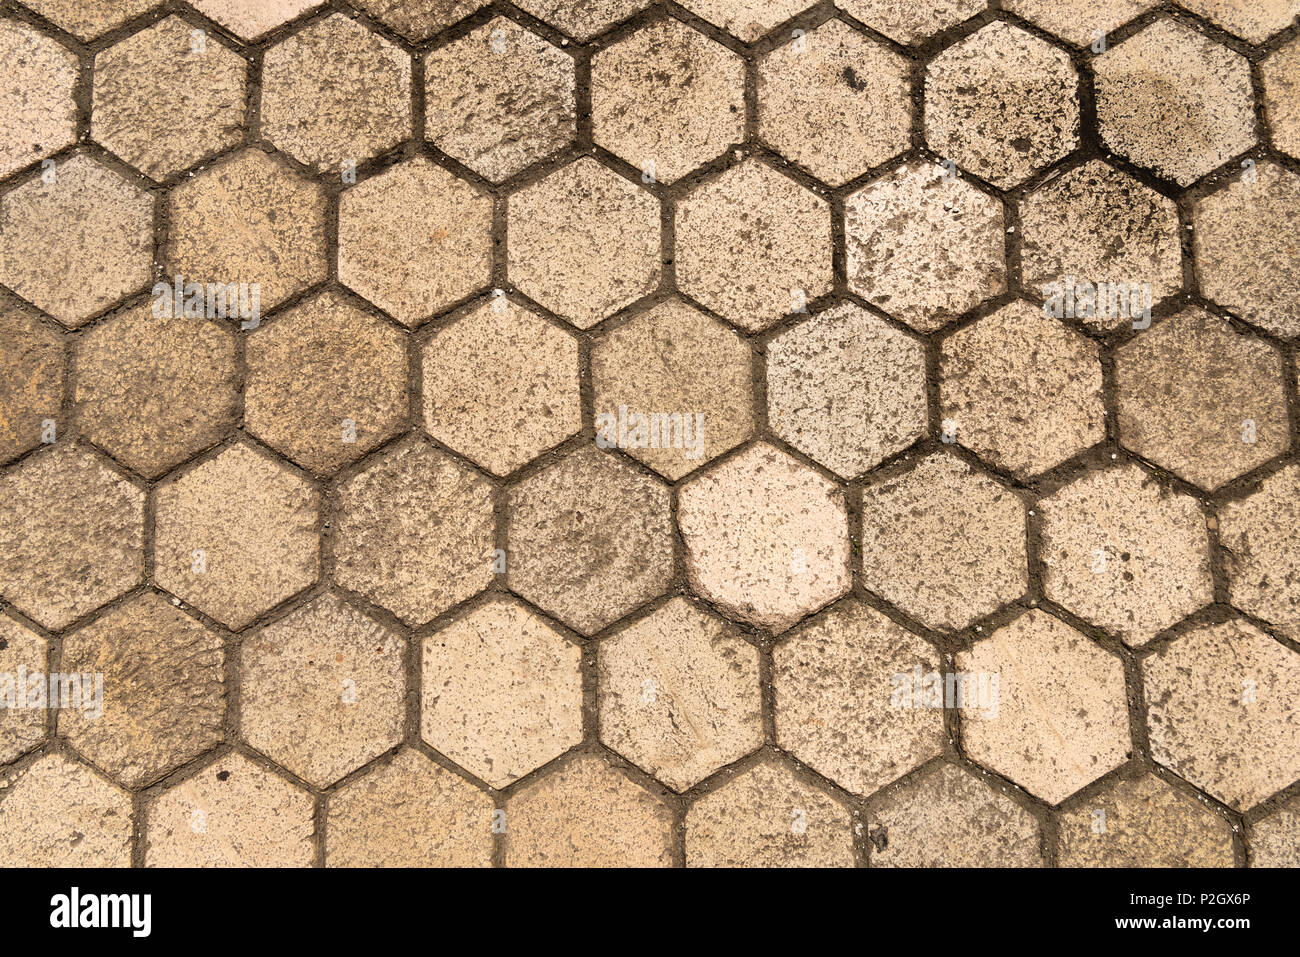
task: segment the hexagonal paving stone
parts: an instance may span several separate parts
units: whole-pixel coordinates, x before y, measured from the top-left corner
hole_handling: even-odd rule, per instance
[[[996,20],[942,53],[928,65],[926,84],[925,125],[927,142],[934,151],[1001,188],[1012,188],[1077,148],[1079,125],[1078,76],[1067,53],[1014,26]]]
[[[256,284],[261,310],[268,310],[327,276],[325,213],[326,201],[322,188],[258,148],[249,148],[205,170],[174,188],[169,195],[169,232],[165,255],[168,279],[180,273],[186,282],[238,284]]]
[[[1300,802],[1294,801],[1270,816],[1248,827],[1249,862],[1251,867],[1300,867]]]
[[[491,565],[495,538],[492,486],[479,475],[421,439],[395,449],[344,484],[338,491],[334,548],[336,582],[391,610],[411,626],[418,626],[486,587],[494,578]]]
[[[108,468],[97,455],[81,448],[64,444],[30,457],[0,476],[0,594],[33,620],[50,630],[60,629],[136,586],[144,572],[143,537],[145,492]]]
[[[742,442],[751,433],[754,423],[751,348],[735,332],[678,299],[672,299],[612,330],[593,346],[591,361],[598,435],[608,444],[617,444],[620,409],[630,438],[639,440],[622,444],[625,451],[673,481]],[[659,425],[640,442],[634,415],[681,416],[681,421],[656,419]]]
[[[684,0],[682,5],[692,12],[727,31],[747,43],[752,43],[774,28],[810,6],[809,0]]]
[[[1135,464],[1126,463],[1108,469],[1088,472],[1039,503],[1042,526],[1040,550],[1045,595],[1068,610],[1120,637],[1127,644],[1138,648],[1159,633],[1214,600],[1205,517],[1194,498],[1164,488]]]
[[[1072,867],[1233,867],[1234,861],[1232,826],[1222,817],[1203,803],[1149,773],[1134,779],[1117,778],[1061,817],[1060,865]]]
[[[731,616],[778,634],[850,589],[848,521],[844,491],[790,455],[766,443],[758,443],[687,483],[679,493],[678,522],[685,545],[687,574],[693,589]]]
[[[1003,204],[931,162],[917,159],[907,163],[848,197],[845,203],[848,282],[851,290],[919,331],[929,332],[1006,290]]]
[[[1295,529],[1300,528],[1300,466],[1292,465],[1267,478],[1246,498],[1225,504],[1219,508],[1219,539],[1224,551],[1232,603],[1241,610],[1269,621],[1290,638],[1300,641],[1300,555],[1295,548]]]
[[[8,764],[35,747],[45,739],[46,709],[18,707],[19,695],[24,693],[16,678],[22,668],[28,674],[46,672],[47,644],[39,635],[8,617],[0,616],[0,681],[0,765]]]
[[[423,639],[423,687],[421,735],[425,742],[495,788],[503,788],[578,744],[583,739],[581,651],[514,598],[496,597]]]
[[[181,612],[156,593],[146,592],[68,636],[64,641],[60,667],[65,673],[102,675],[102,707],[66,709],[59,715],[59,731],[81,754],[128,787],[140,787],[154,781],[220,743],[225,705],[223,638]]]
[[[1250,624],[1235,620],[1213,625],[1204,625],[1184,634],[1142,663],[1152,758],[1236,810],[1248,810],[1300,778],[1300,728],[1295,719],[1295,702],[1300,699],[1300,656]]]
[[[79,72],[78,58],[69,50],[26,24],[7,20],[0,23],[0,62],[6,63],[6,82],[0,90],[0,178],[5,177],[72,144],[76,139],[76,111],[75,90]]]
[[[245,117],[247,61],[213,38],[204,38],[200,46],[192,34],[195,27],[172,15],[95,56],[91,136],[100,144],[158,181],[195,164],[205,156],[221,152],[241,142]]]
[[[24,5],[50,20],[61,29],[67,31],[83,41],[88,41],[146,12],[158,4],[160,0],[23,0]]]
[[[146,867],[308,867],[314,860],[313,800],[311,795],[238,753],[231,753],[152,799],[147,806]]]
[[[266,611],[315,582],[319,569],[318,526],[319,492],[287,468],[241,444],[231,447],[156,490],[155,583],[234,630],[242,629]]]
[[[1262,62],[1261,69],[1266,116],[1271,128],[1273,145],[1294,157],[1300,158],[1300,39],[1293,39]]]
[[[672,575],[673,553],[669,490],[661,483],[643,475],[611,454],[585,446],[519,483],[510,491],[507,539],[509,546],[507,586],[584,635],[590,635],[665,591]]]
[[[660,211],[658,199],[586,156],[511,195],[508,200],[508,275],[521,291],[579,328],[586,329],[655,290],[660,280]]]
[[[967,770],[945,762],[932,767],[878,799],[869,816],[873,867],[1042,867],[1038,822],[1022,807]]]
[[[514,793],[506,807],[505,865],[517,867],[664,867],[672,865],[672,814],[666,805],[598,757],[582,755]]]
[[[599,716],[601,741],[675,790],[684,791],[727,764],[763,745],[758,653],[733,626],[694,606],[687,598],[677,597],[645,618],[600,642],[598,653]]]
[[[484,7],[491,0],[354,0],[354,5],[360,10],[379,20],[412,42],[421,42]]]
[[[416,750],[404,748],[392,762],[368,772],[330,797],[325,842],[325,864],[331,867],[487,867],[491,865],[493,800],[453,773],[442,768]]]
[[[1186,186],[1252,146],[1255,141],[1254,102],[1247,59],[1219,45],[1184,24],[1169,19],[1157,21],[1095,59],[1097,110],[1101,136],[1106,146],[1140,166]],[[1150,122],[1153,115],[1162,118],[1160,123]]]
[[[29,180],[0,198],[0,282],[68,326],[75,327],[149,283],[153,253],[153,198],[139,186],[84,152],[60,160],[40,177]],[[53,182],[44,181],[52,171]]]
[[[911,138],[911,87],[908,61],[835,18],[768,54],[758,62],[758,134],[780,152],[832,186],[838,186],[908,149]]]
[[[939,655],[931,645],[855,599],[837,605],[780,642],[774,650],[775,719],[777,743],[801,761],[859,795],[871,794],[942,752],[945,736],[942,712],[913,697],[914,668],[924,675],[940,671]]]
[[[656,22],[596,54],[592,63],[592,116],[595,142],[643,171],[643,177],[671,183],[744,139],[745,112],[744,99],[745,63],[738,55],[671,17]]]
[[[855,863],[850,811],[831,797],[794,776],[785,765],[767,757],[693,804],[685,819],[686,864],[690,867],[852,867]]]
[[[273,144],[305,164],[324,169],[342,170],[349,163],[353,166],[386,151],[412,135],[411,94],[412,63],[407,53],[348,17],[338,14],[313,24],[265,51],[261,105],[261,131]]]
[[[831,291],[831,213],[827,202],[761,162],[752,159],[699,186],[679,202],[676,212],[676,269],[680,290],[750,332],[765,329],[786,314],[807,308],[805,304]]]
[[[142,304],[108,319],[87,332],[76,342],[75,416],[83,435],[132,469],[154,479],[197,452],[216,443],[236,423],[239,411],[236,332],[228,325],[200,318],[156,316],[150,304]]]
[[[506,18],[498,17],[463,37],[430,52],[425,61],[427,107],[424,137],[440,149],[493,182],[499,182],[570,143],[576,132],[575,65],[571,55]]]
[[[986,0],[932,0],[923,4],[908,0],[840,0],[839,6],[847,13],[900,44],[913,45],[981,12],[987,5]]]
[[[1099,35],[1105,36],[1155,6],[1159,0],[1004,0],[1002,8],[1022,17],[1062,38],[1074,46],[1090,46],[1096,42]]]
[[[1162,322],[1119,349],[1115,355],[1119,436],[1124,446],[1191,482],[1212,490],[1247,472],[1286,450],[1290,441],[1281,356],[1269,343],[1236,331],[1228,323],[1194,307]]]
[[[70,758],[49,753],[0,782],[0,854],[7,868],[62,867],[93,868],[130,866],[132,831],[132,807],[130,795]]]
[[[491,277],[492,239],[492,199],[423,157],[416,157],[346,191],[340,199],[339,242],[339,280],[389,313],[409,327],[489,285]]]
[[[1072,627],[1039,609],[1032,609],[954,657],[959,673],[998,675],[996,701],[992,713],[978,714],[962,723],[962,745],[972,759],[1009,778],[1053,805],[1124,762],[1132,752],[1123,664]]]
[[[1293,225],[1300,217],[1300,176],[1264,160],[1254,170],[1255,182],[1240,178],[1196,203],[1193,212],[1194,251],[1202,294],[1245,319],[1277,336],[1294,337],[1300,334],[1300,249],[1294,240]]]
[[[1237,0],[1179,0],[1180,5],[1192,12],[1205,17],[1224,29],[1254,44],[1264,43],[1271,35],[1288,27],[1300,17],[1300,0],[1253,0],[1249,3],[1242,3]]]
[[[942,414],[945,433],[996,466],[1026,478],[1052,468],[1105,438],[1105,412],[1102,395],[1103,380],[1098,346],[1023,300],[1017,300],[944,340],[940,360]]]
[[[197,9],[246,41],[253,41],[314,8],[322,5],[323,0],[190,0]]]
[[[581,41],[589,40],[617,22],[621,21],[649,5],[650,0],[517,0],[515,5]]]
[[[881,480],[863,490],[863,579],[865,586],[932,628],[961,629],[1023,594],[1028,583],[1024,504],[1016,495],[950,453],[936,453],[920,460],[902,475]]]
[[[1021,203],[1022,265],[1026,287],[1050,304],[1055,316],[1078,319],[1094,329],[1109,331],[1143,320],[1145,311],[1181,290],[1183,284],[1181,239],[1176,203],[1096,159],[1040,186]],[[1072,299],[1067,300],[1068,290],[1074,290]]]
[[[251,746],[316,787],[326,787],[400,742],[405,718],[405,641],[386,627],[328,593],[245,639],[239,653],[241,710],[240,735]]]
[[[422,354],[423,420],[429,434],[498,475],[508,474],[581,429],[578,343],[569,334],[501,296],[441,329],[425,343]]]
[[[64,345],[57,327],[42,321],[28,308],[0,299],[0,463],[39,445],[43,434],[49,435],[47,421],[55,424],[54,437],[58,434],[58,420],[64,396]]]

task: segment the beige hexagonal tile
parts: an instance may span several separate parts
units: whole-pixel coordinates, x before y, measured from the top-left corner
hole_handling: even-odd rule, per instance
[[[865,24],[901,44],[908,45],[915,44],[978,14],[987,7],[987,0],[931,0],[927,3],[917,3],[912,0],[840,0],[839,6],[846,12]]]
[[[149,867],[309,867],[315,858],[313,809],[315,805],[311,795],[237,753],[231,753],[153,798],[146,805],[145,865]]]
[[[50,435],[47,423],[54,422],[53,436],[57,437],[59,426],[58,420],[64,397],[64,346],[61,333],[52,323],[42,321],[28,307],[12,304],[6,299],[0,301],[0,463],[15,457],[40,444],[43,435]]]
[[[996,20],[942,53],[927,68],[925,95],[925,134],[932,150],[998,187],[1010,189],[1074,150],[1079,142],[1078,76],[1067,53],[1020,29]]]
[[[422,353],[423,421],[429,434],[497,475],[508,474],[581,429],[578,343],[569,334],[502,296],[441,329],[425,343]]]
[[[685,598],[677,597],[645,618],[603,640],[598,647],[599,723],[602,742],[677,791],[684,791],[726,765],[763,745],[758,653],[733,626],[700,609]]]
[[[130,795],[70,758],[49,753],[33,763],[8,775],[0,784],[0,858],[7,867],[42,867],[113,868],[130,866],[132,831],[132,807]]]
[[[1179,0],[1180,5],[1190,11],[1206,18],[1226,30],[1254,44],[1263,43],[1272,35],[1288,27],[1300,17],[1300,0],[1252,0],[1248,3],[1243,3],[1238,0]]]
[[[665,18],[598,52],[592,60],[592,122],[595,141],[642,171],[644,177],[670,184],[744,139],[745,111],[744,99],[745,63],[738,55],[675,19]]]
[[[31,179],[0,197],[0,283],[67,325],[74,328],[148,284],[152,266],[154,211],[153,198],[138,185],[83,151],[52,164],[40,177]]]
[[[575,64],[571,55],[506,18],[500,16],[463,37],[430,52],[425,60],[426,98],[425,138],[443,151],[493,182],[500,182],[572,142],[576,132]]]
[[[850,589],[848,521],[844,491],[788,454],[766,443],[757,443],[684,485],[680,491],[677,517],[686,552],[686,570],[692,589],[729,615],[778,634]]]
[[[1044,594],[1068,610],[1118,636],[1129,646],[1140,647],[1159,633],[1214,600],[1205,517],[1193,497],[1164,488],[1135,464],[1126,463],[1104,470],[1088,472],[1038,503],[1042,524],[1040,552]]]
[[[832,280],[831,255],[831,216],[828,202],[758,160],[750,159],[699,186],[679,202],[676,211],[676,269],[679,289],[745,330],[758,332],[830,291]]]
[[[762,57],[758,70],[758,134],[782,154],[832,186],[838,186],[908,149],[911,139],[911,86],[908,61],[835,18]]]
[[[575,746],[583,740],[581,651],[515,598],[495,597],[424,639],[421,736],[428,745],[496,788],[503,788]]]
[[[683,0],[683,5],[692,12],[727,31],[747,43],[752,43],[785,21],[811,6],[808,0]]]
[[[246,637],[239,650],[240,692],[240,735],[248,744],[314,786],[327,787],[401,741],[405,716],[405,641],[385,626],[329,594],[320,596],[288,616]]]
[[[1132,754],[1123,664],[1072,627],[1041,610],[1033,608],[954,658],[959,673],[998,675],[996,711],[962,723],[962,744],[969,757],[1018,783],[1031,793],[1054,805],[1124,762]]]
[[[1289,805],[1248,827],[1249,867],[1300,867],[1300,804],[1293,800]]]
[[[752,383],[752,350],[745,341],[732,330],[679,299],[671,299],[609,332],[593,346],[591,358],[597,437],[607,445],[616,445],[671,480],[676,480],[745,440],[753,430],[755,413]],[[639,434],[636,416],[661,416],[652,432],[647,419],[645,435]],[[628,434],[626,442],[619,442],[620,421]]]
[[[234,630],[242,629],[264,612],[314,583],[320,570],[317,528],[320,495],[310,484],[280,464],[242,444],[230,447],[156,491],[155,583]]]
[[[940,165],[921,159],[911,161],[849,196],[845,203],[848,282],[853,292],[923,333],[930,332],[1006,289],[1003,204],[955,176],[947,176]]]
[[[1090,46],[1097,42],[1099,35],[1103,37],[1157,5],[1158,0],[1004,0],[1002,8],[1022,17],[1076,46]]]
[[[197,9],[223,26],[245,41],[255,41],[275,29],[322,4],[324,0],[190,0]]]
[[[660,208],[657,198],[586,156],[511,195],[508,200],[508,276],[521,292],[583,330],[656,290],[660,277]]]
[[[18,707],[20,697],[27,693],[16,677],[21,673],[32,674],[46,672],[47,644],[39,635],[6,616],[0,616],[0,719],[0,765],[8,764],[41,743],[45,737],[46,709]]]
[[[583,754],[514,793],[505,808],[505,865],[515,867],[666,867],[672,865],[672,814],[665,804],[600,758]]]
[[[80,447],[63,444],[29,458],[0,476],[0,594],[33,620],[49,629],[60,629],[124,593],[140,582],[144,571],[144,491],[108,468],[99,457]]]
[[[394,612],[408,625],[419,626],[481,590],[491,582],[495,529],[492,487],[481,476],[423,440],[414,440],[391,451],[340,487],[335,498],[334,578],[339,584]]]
[[[650,0],[518,0],[515,5],[581,41],[586,41],[649,5]]]
[[[1269,621],[1288,637],[1300,641],[1300,556],[1295,548],[1294,531],[1300,524],[1300,466],[1291,465],[1266,479],[1248,497],[1222,505],[1218,511],[1219,535],[1229,580],[1229,592],[1232,603],[1243,611]]]
[[[1284,452],[1291,444],[1281,354],[1267,342],[1239,332],[1225,322],[1194,306],[1159,324],[1119,349],[1115,356],[1119,437],[1124,446],[1195,484],[1213,490]]]
[[[924,675],[939,672],[939,656],[931,645],[858,600],[849,600],[826,612],[781,641],[774,650],[775,722],[777,743],[800,760],[860,796],[873,793],[942,752],[945,736],[942,712],[898,692],[913,688],[915,668]]]
[[[1246,811],[1300,778],[1300,728],[1295,719],[1295,703],[1300,697],[1300,656],[1248,623],[1234,620],[1212,625],[1203,625],[1185,633],[1142,663],[1152,758],[1236,810]]]
[[[862,512],[862,574],[865,587],[889,601],[931,628],[960,629],[1022,595],[1028,584],[1025,505],[1014,493],[950,453],[935,453],[920,460],[901,475],[882,479],[864,489]]]
[[[684,819],[687,867],[851,867],[855,865],[851,816],[849,810],[818,788],[806,784],[781,763],[767,757],[695,802]]]
[[[940,361],[943,432],[994,465],[1024,477],[1040,474],[1105,439],[1105,412],[1102,395],[1103,379],[1098,345],[1028,303],[1019,299],[953,334],[943,342]]]
[[[322,188],[258,148],[249,148],[205,170],[173,189],[169,195],[169,233],[164,255],[168,279],[181,274],[186,282],[238,284],[256,284],[261,310],[268,310],[327,276],[326,203]]]
[[[354,6],[380,21],[412,42],[426,41],[435,34],[470,15],[488,4],[489,0],[354,0]]]
[[[0,178],[5,177],[72,144],[77,136],[75,91],[79,72],[78,58],[65,47],[26,24],[7,20],[0,22],[0,61],[5,64],[5,82],[0,91]]]
[[[340,201],[339,240],[339,280],[409,327],[486,287],[491,279],[492,237],[492,198],[422,157],[416,156],[345,192]]]
[[[1248,61],[1178,21],[1163,19],[1152,24],[1095,59],[1097,110],[1102,140],[1110,149],[1156,174],[1186,186],[1252,146],[1255,141],[1254,101]],[[1161,116],[1161,122],[1151,123],[1152,116]]]
[[[148,11],[159,4],[159,0],[23,0],[25,5],[82,41],[88,41],[107,32]],[[263,0],[242,0],[246,2],[263,2]]]
[[[1272,133],[1273,146],[1300,159],[1300,39],[1293,39],[1263,61],[1260,68],[1262,79],[1265,111]]]
[[[669,490],[660,482],[644,475],[611,454],[585,446],[516,485],[509,493],[507,586],[584,635],[592,634],[668,589],[673,564],[673,536]]]
[[[486,867],[491,866],[493,802],[487,795],[453,773],[442,768],[414,749],[405,748],[389,763],[368,772],[330,797],[326,819],[325,864],[330,867]]]

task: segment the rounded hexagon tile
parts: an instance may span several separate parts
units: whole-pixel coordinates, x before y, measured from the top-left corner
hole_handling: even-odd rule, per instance
[[[15,457],[42,443],[43,437],[57,437],[64,394],[65,357],[62,336],[54,325],[41,320],[25,306],[12,304],[6,299],[0,299],[0,463]],[[52,422],[54,431],[48,429]]]
[[[911,139],[911,86],[908,61],[835,18],[764,56],[758,66],[758,133],[778,151],[833,187],[838,186],[908,149]]]
[[[377,19],[412,42],[421,42],[484,7],[491,0],[354,0],[354,5],[360,10]]]
[[[225,704],[223,637],[181,612],[154,592],[145,592],[64,638],[60,667],[68,674],[95,674],[97,686],[102,677],[102,705],[63,710],[59,718],[59,731],[79,753],[130,788],[147,785],[222,742]]]
[[[900,475],[883,478],[864,489],[862,508],[862,575],[865,586],[931,628],[961,629],[1023,595],[1028,583],[1025,505],[1015,494],[954,455],[941,452],[924,457]]]
[[[159,4],[159,0],[23,0],[24,5],[50,20],[57,26],[83,41],[88,41],[107,32],[148,11]],[[233,0],[233,2],[262,2],[262,0]]]
[[[509,496],[507,587],[586,636],[594,633],[668,589],[673,564],[673,536],[669,491],[660,481],[646,476],[611,454],[584,446],[511,488]]]
[[[261,132],[275,145],[308,166],[341,170],[384,152],[412,136],[412,66],[410,55],[345,15],[336,14],[308,26],[264,52],[261,103]]]
[[[996,467],[1008,469],[1022,478],[1042,473],[1105,439],[1105,412],[1102,395],[1103,379],[1098,345],[1028,303],[1019,299],[953,334],[942,343],[940,364],[943,431]]]
[[[0,765],[8,764],[40,744],[45,739],[46,708],[18,708],[18,696],[25,693],[16,678],[19,673],[42,674],[46,671],[47,644],[38,634],[6,616],[0,616]]]
[[[831,242],[831,214],[828,202],[756,159],[750,159],[697,187],[677,204],[676,215],[676,270],[680,290],[744,329],[755,331],[765,329],[786,314],[806,309],[806,304],[832,290]]]
[[[275,29],[309,11],[322,5],[325,0],[190,0],[199,11],[217,22],[245,41],[255,41]]]
[[[1001,21],[992,22],[939,55],[927,67],[925,95],[925,128],[928,144],[935,152],[1000,188],[1013,188],[1075,149],[1079,141],[1078,75],[1067,54],[1035,36]]]
[[[855,599],[837,605],[781,641],[774,650],[775,722],[777,743],[804,763],[858,795],[875,792],[943,751],[945,736],[942,712],[913,697],[914,674],[926,675],[939,672],[939,656],[930,644]]]
[[[576,132],[575,60],[566,52],[508,19],[500,16],[463,37],[430,51],[425,60],[426,90],[425,138],[444,152],[493,182],[500,182],[572,142]]]
[[[1135,163],[1185,187],[1255,144],[1254,100],[1248,60],[1180,22],[1166,19],[1152,24],[1094,59],[1098,119],[1102,141],[1112,150]]]
[[[578,343],[571,335],[502,296],[438,330],[422,349],[423,421],[429,434],[497,475],[508,474],[580,430],[581,416]]]
[[[678,596],[643,619],[601,641],[598,650],[597,681],[600,688],[599,707],[600,735],[603,743],[677,791],[685,791],[715,771],[763,745],[758,652],[731,625],[692,605],[687,599]]]
[[[1233,328],[1228,323],[1193,306],[1123,345],[1115,354],[1119,437],[1125,447],[1195,484],[1211,491],[1286,451],[1291,441],[1281,354],[1270,344]]]
[[[1247,4],[1236,0],[1179,0],[1179,4],[1186,9],[1210,20],[1219,27],[1254,44],[1263,43],[1272,35],[1295,23],[1300,16],[1300,0],[1251,0]]]
[[[0,594],[29,617],[48,629],[59,629],[125,593],[141,581],[144,570],[144,492],[109,468],[98,456],[81,448],[63,444],[29,458],[0,476]]]
[[[932,0],[926,3],[918,3],[913,0],[840,0],[839,6],[846,12],[873,29],[903,45],[913,45],[976,15],[986,8],[988,0]]]
[[[586,41],[649,5],[652,0],[518,0],[515,5],[581,41]]]
[[[850,289],[876,306],[926,334],[1006,290],[1004,219],[1002,204],[931,161],[912,160],[848,197],[845,203],[847,268]]]
[[[1131,462],[1103,470],[1090,471],[1040,501],[1042,579],[1045,596],[1075,614],[1115,634],[1130,646],[1138,646],[1214,600],[1206,519],[1194,498],[1166,489]]]
[[[78,58],[68,49],[26,24],[5,20],[0,22],[0,62],[6,63],[6,82],[0,89],[0,178],[5,177],[74,143],[77,135],[75,91],[79,73]]]
[[[239,443],[161,486],[156,492],[155,583],[234,630],[243,629],[258,616],[316,581],[319,569],[318,524],[319,494],[310,484],[283,465]]]
[[[583,741],[581,650],[514,598],[496,597],[423,639],[423,686],[421,736],[428,745],[497,789],[505,787]]]
[[[1033,794],[1054,805],[1124,762],[1132,754],[1123,663],[1072,627],[1041,610],[1033,608],[954,657],[958,672],[998,677],[992,713],[977,714],[962,723],[962,744],[968,757],[1016,782]]]
[[[1265,112],[1271,128],[1273,146],[1300,159],[1300,39],[1293,39],[1262,62],[1260,69],[1262,78]]]
[[[0,784],[0,858],[7,867],[22,868],[51,867],[101,868],[130,866],[133,827],[131,795],[70,758],[49,753],[33,763],[8,775]]]
[[[682,0],[682,4],[689,10],[747,43],[752,43],[776,27],[809,7],[811,0]]]
[[[1091,46],[1107,35],[1157,5],[1158,0],[1003,0],[1003,8],[1060,37],[1075,46]]]
[[[1202,626],[1181,635],[1142,663],[1152,758],[1235,810],[1246,811],[1300,778],[1300,723],[1296,721],[1295,702],[1300,699],[1300,656],[1249,623],[1234,620]]]
[[[1275,813],[1251,825],[1248,829],[1249,867],[1285,867],[1292,868],[1300,866],[1300,803],[1294,800]]]
[[[1291,465],[1266,479],[1245,498],[1222,505],[1219,510],[1219,540],[1227,567],[1230,601],[1243,611],[1271,622],[1288,637],[1300,642],[1300,555],[1295,546],[1295,529],[1300,528],[1300,466]]]
[[[405,642],[398,634],[328,593],[244,639],[239,652],[241,737],[251,746],[316,787],[326,787],[400,742],[405,718]]]
[[[679,492],[678,521],[686,552],[686,571],[693,589],[729,615],[778,634],[850,589],[849,532],[845,494],[840,488],[788,454],[766,443],[757,443],[688,482]]]
[[[144,188],[81,151],[50,166],[40,177],[31,179],[0,197],[0,283],[72,328],[149,284],[153,257],[154,201]]]

